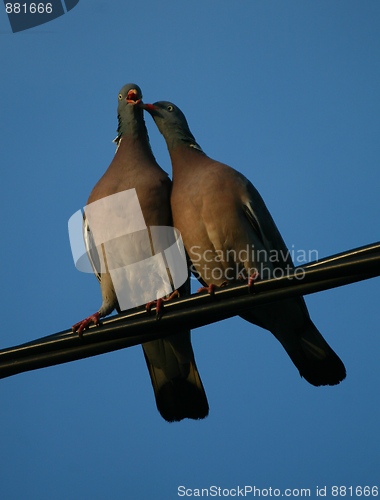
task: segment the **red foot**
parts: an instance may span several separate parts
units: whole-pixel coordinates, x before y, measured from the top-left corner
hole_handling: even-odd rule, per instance
[[[256,271],[252,273],[248,279],[248,286],[249,292],[253,292],[254,286],[255,281],[256,281],[259,276],[259,273]]]
[[[161,319],[163,311],[164,306],[163,305],[163,299],[161,298],[150,302],[146,304],[146,309],[149,314],[151,313],[151,310],[154,305],[156,308],[156,320]]]
[[[77,332],[79,336],[82,336],[84,330],[88,328],[92,323],[98,327],[99,323],[100,316],[98,312],[73,325],[72,330],[74,333]]]
[[[174,292],[167,297],[158,299],[150,302],[146,304],[146,311],[150,314],[152,307],[155,306],[156,308],[156,318],[157,320],[161,319],[163,313],[164,307],[164,302],[167,302],[180,295],[177,289]]]
[[[215,290],[227,286],[228,282],[226,281],[219,285],[211,284],[208,286],[199,288],[197,291],[197,293],[204,292],[202,291],[207,291],[210,295],[214,295],[215,294]]]

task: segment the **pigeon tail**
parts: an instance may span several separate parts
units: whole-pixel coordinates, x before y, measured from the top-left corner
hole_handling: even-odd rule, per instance
[[[207,398],[194,359],[185,362],[179,363],[175,356],[174,352],[169,355],[168,341],[164,339],[160,341],[166,344],[167,359],[165,365],[160,365],[150,355],[152,346],[156,341],[143,344],[143,349],[149,372],[155,396],[157,408],[162,417],[169,422],[180,421],[186,418],[198,420],[206,417],[209,412],[209,408]],[[167,373],[167,366],[172,365],[171,373]],[[175,376],[173,369],[174,363],[177,367]]]
[[[315,386],[338,385],[346,376],[346,372],[345,367],[342,361],[327,343],[310,319],[309,325],[302,332],[299,338],[298,348],[295,349],[284,346],[289,356],[299,371],[301,376],[307,380],[311,384]]]
[[[241,317],[246,320],[270,331],[282,345],[298,370],[301,376],[311,384],[315,386],[337,385],[346,377],[345,365],[327,343],[310,318],[302,299],[286,299],[268,304],[258,306],[254,309],[243,313]]]

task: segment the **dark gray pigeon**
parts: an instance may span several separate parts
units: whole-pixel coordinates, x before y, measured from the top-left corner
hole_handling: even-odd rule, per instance
[[[134,84],[127,84],[120,91],[118,97],[118,135],[115,141],[118,147],[110,166],[92,190],[86,205],[123,191],[135,188],[146,226],[172,226],[170,203],[171,182],[167,175],[158,165],[151,150],[143,116],[141,88]],[[190,331],[186,329],[177,334],[142,344],[155,395],[157,407],[163,418],[169,422],[181,420],[185,418],[200,419],[208,416],[208,402],[196,365],[190,337]],[[91,324],[99,324],[99,319],[109,314],[115,309],[120,312],[119,304],[109,272],[97,273],[101,288],[103,302],[98,312],[74,325],[72,330],[81,334]],[[87,239],[91,229],[85,220]],[[125,248],[119,248],[116,250],[122,253]]]
[[[212,286],[219,286],[227,282],[235,282],[242,277],[249,279],[258,273],[259,279],[268,278],[276,269],[286,273],[293,265],[289,252],[262,198],[251,182],[236,170],[207,156],[202,150],[191,133],[185,117],[179,108],[172,103],[163,101],[152,104],[144,104],[144,108],[150,113],[166,141],[171,159],[173,171],[173,185],[171,197],[173,224],[180,231],[195,273],[212,291]],[[345,378],[346,372],[343,363],[326,342],[311,320],[303,297],[286,299],[255,307],[241,315],[246,320],[270,331],[278,339],[301,374],[308,382],[316,386],[337,384]]]

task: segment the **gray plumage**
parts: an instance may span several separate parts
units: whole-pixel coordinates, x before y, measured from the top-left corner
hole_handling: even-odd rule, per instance
[[[170,203],[171,182],[167,175],[158,165],[151,150],[141,107],[142,92],[136,84],[127,84],[120,90],[118,108],[118,134],[115,140],[118,146],[114,157],[108,169],[94,187],[88,200],[88,204],[122,191],[135,188],[145,221],[146,226],[172,226]],[[155,340],[142,345],[156,399],[157,408],[166,421],[177,421],[187,418],[198,419],[206,417],[208,413],[208,405],[206,395],[196,365],[190,338],[190,331],[186,329],[164,339]],[[98,323],[100,318],[110,313],[115,309],[120,312],[119,305],[109,272],[98,273],[102,295],[102,305],[97,313],[74,325],[73,330],[80,333],[92,323]]]
[[[242,276],[249,277],[255,270],[259,270],[259,278],[268,278],[276,267],[286,273],[293,265],[289,252],[261,196],[248,179],[232,168],[210,158],[204,153],[192,134],[183,113],[173,103],[161,101],[151,105],[145,105],[166,141],[171,159],[173,171],[173,183],[171,203],[174,226],[180,231],[195,272],[200,278],[202,283],[220,285],[225,281],[232,282]],[[270,331],[278,339],[301,374],[307,381],[316,386],[337,384],[346,377],[344,364],[326,342],[311,320],[303,297],[287,299],[255,307],[240,315],[246,320]]]

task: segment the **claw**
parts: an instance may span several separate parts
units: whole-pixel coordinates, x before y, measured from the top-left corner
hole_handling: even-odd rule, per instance
[[[258,277],[259,277],[259,273],[256,271],[252,273],[248,279],[248,288],[250,293],[254,291],[254,284]]]
[[[160,298],[160,299],[155,300],[150,302],[146,304],[146,310],[150,315],[152,307],[155,306],[156,308],[156,318],[157,320],[161,319],[162,315],[163,307],[163,299]]]
[[[210,295],[214,295],[215,291],[215,290],[217,287],[216,285],[212,284],[211,284],[208,286],[202,287],[197,290],[197,293],[200,293],[205,291]]]
[[[73,325],[72,328],[73,333],[77,332],[80,337],[82,337],[83,333],[83,331],[87,329],[92,323],[96,326],[100,325],[99,324],[100,314],[97,312],[92,315]]]
[[[178,290],[173,291],[168,297],[161,298],[156,300],[154,300],[146,304],[146,310],[150,315],[152,307],[155,306],[156,308],[156,319],[158,320],[162,318],[164,307],[164,302],[167,302],[171,300],[176,297],[180,297]]]
[[[211,296],[215,295],[215,290],[218,289],[222,288],[228,285],[228,283],[229,282],[225,281],[220,285],[211,284],[205,287],[202,287],[197,290],[197,294],[198,293],[205,291],[208,292]]]

